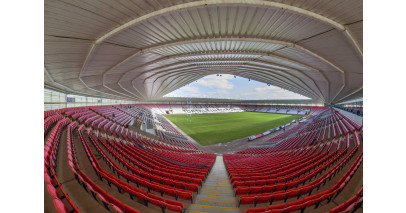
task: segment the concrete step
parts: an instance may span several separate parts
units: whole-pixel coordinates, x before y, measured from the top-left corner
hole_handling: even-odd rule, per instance
[[[202,188],[200,189],[198,194],[190,208],[188,212],[195,213],[204,212],[223,213],[239,213],[238,203],[233,190],[222,156],[217,156],[215,163],[204,183],[202,184]]]

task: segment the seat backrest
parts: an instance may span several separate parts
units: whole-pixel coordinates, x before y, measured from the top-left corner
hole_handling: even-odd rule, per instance
[[[158,200],[164,202],[165,201],[164,198],[161,197],[151,193],[148,193],[148,197]]]
[[[68,209],[64,203],[59,199],[54,199],[54,201],[53,201],[56,208],[59,213],[69,213]]]
[[[286,205],[284,202],[283,204],[273,205],[268,207],[267,210],[267,211],[277,209],[282,209],[286,207]]]
[[[50,184],[47,184],[47,189],[50,195],[55,199],[60,199],[59,194],[54,186]]]
[[[184,208],[179,207],[181,206],[174,205],[167,203],[165,203],[165,205],[168,210],[177,212],[181,213],[183,209]]]
[[[168,199],[167,199],[164,201],[168,204],[179,206],[183,209],[184,209],[184,204],[181,202],[176,201]]]
[[[53,184],[52,179],[49,175],[48,173],[44,173],[44,179],[47,184]]]

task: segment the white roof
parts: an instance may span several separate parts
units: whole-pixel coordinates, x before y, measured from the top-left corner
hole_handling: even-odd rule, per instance
[[[334,103],[362,96],[363,80],[363,65],[362,42],[363,21],[362,0],[345,0],[323,1],[314,0],[298,1],[222,0],[190,1],[147,0],[119,1],[102,0],[66,1],[45,0],[45,63],[44,76],[45,85],[66,91],[84,95],[144,101],[159,98],[168,93],[209,74],[231,74],[267,83],[304,95],[318,102]]]

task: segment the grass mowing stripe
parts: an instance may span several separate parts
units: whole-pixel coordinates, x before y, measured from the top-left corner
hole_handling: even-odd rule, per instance
[[[215,144],[245,137],[258,133],[286,124],[293,120],[304,116],[300,115],[279,114],[252,112],[242,112],[238,113],[224,113],[202,114],[195,114],[188,118],[186,115],[164,115],[187,134],[203,146]]]

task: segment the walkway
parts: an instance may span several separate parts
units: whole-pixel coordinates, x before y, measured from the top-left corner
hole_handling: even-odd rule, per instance
[[[236,198],[234,195],[232,186],[227,173],[222,156],[217,156],[215,163],[199,192],[193,203],[190,208],[189,212],[192,213],[208,212],[219,213],[239,213],[239,210]]]

